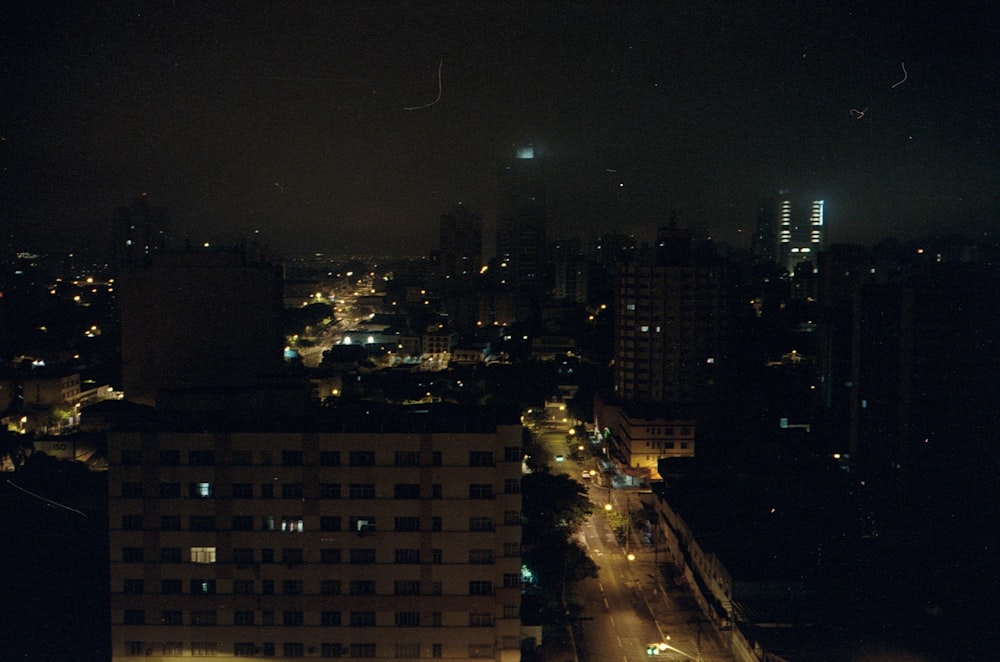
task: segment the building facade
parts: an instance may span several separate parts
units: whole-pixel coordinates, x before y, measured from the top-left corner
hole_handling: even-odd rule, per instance
[[[514,662],[520,659],[521,426],[500,424],[488,431],[403,433],[345,432],[114,432],[109,435],[109,502],[112,660],[175,660],[188,657],[296,659],[301,658],[344,658],[486,660]]]

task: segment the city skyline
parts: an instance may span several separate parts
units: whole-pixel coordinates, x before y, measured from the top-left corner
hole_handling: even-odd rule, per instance
[[[675,213],[681,226],[707,226],[714,238],[749,248],[760,202],[784,188],[797,197],[825,200],[830,243],[953,231],[983,236],[1000,218],[996,76],[987,64],[997,61],[996,19],[984,3],[918,7],[903,3],[841,3],[829,7],[757,2],[733,6],[709,1],[685,4],[511,3],[397,2],[215,5],[120,2],[104,5],[13,3],[3,32],[0,123],[0,212],[15,244],[34,251],[106,247],[112,213],[145,191],[156,206],[167,208],[178,240],[234,242],[256,230],[280,252],[426,253],[436,247],[438,218],[459,202],[483,216],[487,237],[496,220],[496,165],[522,143],[535,143],[556,172],[549,198],[551,238],[617,231],[648,238]]]

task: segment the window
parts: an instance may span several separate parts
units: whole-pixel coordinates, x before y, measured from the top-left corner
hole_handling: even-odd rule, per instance
[[[192,531],[209,532],[215,530],[215,518],[212,516],[202,516],[191,516],[189,520],[189,530]]]
[[[325,658],[338,658],[344,656],[344,650],[341,643],[323,642],[321,645],[321,656]]]
[[[292,532],[299,533],[304,531],[304,520],[300,517],[283,517],[281,521],[281,532]]]
[[[352,643],[350,646],[350,657],[354,657],[371,658],[376,657],[376,645],[373,643]]]
[[[420,499],[420,483],[415,484],[396,484],[394,487],[394,499]]]
[[[216,563],[216,547],[190,547],[190,559],[192,563]]]
[[[493,623],[492,613],[485,612],[480,613],[469,613],[469,627],[492,627]]]
[[[443,656],[442,653],[443,646],[439,643],[434,643],[436,644],[432,644],[432,658],[440,658]]]
[[[232,450],[231,463],[234,466],[251,466],[253,462],[252,459],[252,451],[248,450]]]
[[[494,656],[493,646],[490,644],[470,644],[468,647],[468,658],[493,658]]]
[[[188,466],[212,466],[215,464],[214,451],[210,450],[193,450],[188,452]]]
[[[274,580],[262,580],[261,593],[265,595],[273,595],[275,591]]]
[[[320,466],[340,466],[341,462],[340,451],[320,451]]]
[[[281,464],[284,466],[302,466],[303,462],[303,452],[298,450],[283,450],[281,453]]]
[[[441,451],[432,451],[432,466],[443,466],[443,455]]]
[[[504,619],[510,619],[519,618],[520,614],[520,606],[516,604],[508,604],[503,606]]]
[[[490,467],[494,466],[493,453],[490,451],[470,451],[469,456],[469,466],[476,467]]]
[[[144,552],[143,548],[139,547],[125,547],[122,551],[122,561],[128,563],[139,563],[143,562]]]
[[[504,543],[504,556],[509,557],[515,557],[520,556],[520,543]]]
[[[341,498],[341,487],[340,483],[320,483],[320,498],[331,499],[337,499]]]
[[[350,484],[349,489],[349,498],[354,499],[375,499],[375,485],[372,483],[366,483],[364,484]]]
[[[302,548],[282,548],[282,563],[297,565],[304,563],[304,556]]]
[[[431,499],[439,499],[443,498],[443,489],[441,484],[432,484]]]
[[[283,644],[283,655],[290,658],[303,657],[304,655],[304,645],[301,643],[288,642]]]
[[[440,516],[434,516],[431,519],[432,528],[431,526],[432,531],[442,531],[443,521]]]
[[[350,516],[348,522],[349,530],[362,534],[367,533],[372,533],[376,531],[376,521],[374,516],[368,515],[363,516]]]
[[[215,610],[197,610],[191,612],[191,625],[203,626],[212,625],[217,625],[217,618]]]
[[[145,625],[145,612],[142,610],[127,609],[124,613],[124,624],[129,625]]]
[[[469,530],[475,532],[490,532],[494,530],[493,517],[488,517],[478,516],[476,517],[471,517],[469,521]]]
[[[239,565],[248,565],[253,563],[253,548],[233,548],[233,562]]]
[[[488,596],[493,595],[493,590],[492,581],[472,580],[474,581],[469,581],[469,595],[473,595]]]
[[[341,531],[341,518],[338,516],[320,516],[320,527],[321,531]]]
[[[419,549],[413,548],[407,548],[405,549],[396,549],[394,555],[394,562],[398,564],[420,564],[420,553]]]
[[[517,573],[504,573],[503,578],[503,584],[505,588],[519,588],[521,584],[520,581],[520,575]]]
[[[216,593],[216,584],[215,580],[199,579],[192,579],[190,582],[190,593],[193,595],[208,595]]]
[[[274,498],[274,487],[273,483],[261,483],[260,498]]]
[[[431,625],[434,627],[442,627],[442,612],[432,612],[431,617]]]
[[[131,483],[121,483],[121,496],[124,498],[142,498],[143,494],[143,488],[142,483],[129,482]]]
[[[266,515],[262,517],[262,521],[261,530],[266,531],[275,531],[275,517],[272,515]]]
[[[180,450],[161,450],[159,453],[159,462],[160,466],[180,466]]]
[[[274,563],[274,552],[273,548],[261,548],[261,563]]]
[[[282,486],[282,498],[289,499],[302,499],[304,495],[302,483],[284,483]]]
[[[301,626],[304,622],[303,612],[298,610],[285,610],[283,614],[282,624],[286,626]]]
[[[161,594],[182,594],[182,581],[179,579],[163,579],[161,582]]]
[[[122,516],[122,524],[121,526],[122,530],[143,530],[143,520],[142,515],[129,514]]]
[[[469,489],[469,498],[476,500],[485,500],[493,498],[493,488],[492,484],[470,484]]]
[[[494,559],[493,550],[489,549],[469,549],[469,564],[490,564],[494,563]]]
[[[507,446],[504,450],[504,462],[520,462],[522,458],[522,450],[520,447],[512,446]]]
[[[181,610],[165,610],[161,612],[161,623],[164,625],[176,626],[183,625],[183,618]]]
[[[171,642],[163,642],[162,647],[163,655],[168,656],[179,656],[183,655],[183,642],[169,641]]]
[[[215,642],[191,642],[191,651],[192,657],[206,656],[215,656],[216,648]]]
[[[515,494],[520,493],[520,489],[521,481],[518,479],[504,479],[504,492],[508,494]]]
[[[254,610],[238,610],[234,612],[234,619],[233,624],[239,626],[254,625]]]
[[[326,595],[341,595],[341,580],[321,580],[320,585],[320,593]]]
[[[168,483],[159,483],[159,490],[160,498],[169,499],[181,497],[181,483]]]
[[[275,657],[275,644],[272,642],[261,642],[262,655],[265,657]]]
[[[521,512],[516,510],[509,511],[505,511],[504,522],[507,525],[517,525],[521,524]]]
[[[123,592],[127,594],[140,594],[144,593],[144,581],[141,579],[125,579],[123,582]]]
[[[274,611],[268,610],[262,611],[262,624],[268,626],[275,624],[275,618]]]
[[[271,466],[273,463],[272,452],[264,450],[260,452],[260,466]]]
[[[394,595],[420,595],[420,580],[394,580]]]
[[[337,548],[323,548],[320,553],[321,563],[341,563],[342,559],[341,554],[341,549]]]
[[[189,483],[189,497],[194,498],[211,498],[213,495],[214,488],[212,483],[208,482],[198,482],[196,483]]]
[[[351,580],[349,586],[349,595],[375,595],[375,580]]]
[[[255,642],[234,642],[234,657],[255,657]]]
[[[142,464],[142,453],[141,449],[121,449],[121,466],[138,466]]]
[[[418,627],[420,623],[420,616],[419,612],[411,611],[395,613],[394,624],[398,627]]]
[[[375,563],[375,548],[354,548],[350,550],[349,562],[353,564],[371,564]]]
[[[395,466],[419,466],[419,451],[395,451],[394,462]]]
[[[254,580],[233,580],[233,594],[250,595],[254,593]]]
[[[443,564],[443,550],[439,549],[432,549],[432,564]]]
[[[350,627],[371,627],[375,626],[375,612],[367,611],[352,611],[350,615]]]
[[[420,531],[420,517],[396,517],[394,520],[394,531],[413,532]]]
[[[375,453],[372,451],[351,451],[349,454],[349,464],[352,466],[375,466]]]
[[[246,516],[241,515],[237,516],[233,516],[231,522],[231,527],[233,531],[249,531],[253,530],[253,520],[252,516]]]
[[[161,516],[160,527],[160,531],[181,531],[181,520],[180,516],[170,515]]]
[[[129,655],[142,655],[143,653],[144,642],[140,641],[126,641],[125,644],[126,653]]]
[[[160,559],[162,563],[182,563],[182,558],[181,549],[176,547],[161,547]]]
[[[323,611],[321,614],[321,626],[336,627],[341,626],[342,622],[341,616],[341,612],[337,611]]]
[[[250,483],[234,483],[232,486],[232,495],[234,499],[249,499],[253,498],[253,485]]]
[[[416,658],[420,657],[420,643],[396,643],[396,658]]]
[[[284,595],[301,595],[304,591],[304,584],[302,580],[286,580],[288,579],[282,581],[282,591]]]

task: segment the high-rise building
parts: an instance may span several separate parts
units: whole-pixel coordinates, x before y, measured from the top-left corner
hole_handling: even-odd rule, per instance
[[[442,273],[445,278],[469,278],[478,273],[483,265],[483,229],[482,216],[473,213],[460,204],[440,218],[440,250],[442,266]]]
[[[810,202],[807,209],[801,209],[787,196],[782,196],[777,199],[777,217],[778,221],[777,236],[777,261],[790,273],[794,273],[797,265],[810,261],[815,267],[818,254],[825,249],[826,235],[824,220],[824,200],[815,200]]]
[[[122,266],[116,286],[120,301],[123,385],[126,399],[155,406],[159,394],[166,391],[210,387],[246,386],[274,376],[283,370],[283,341],[281,318],[283,302],[281,268],[244,249],[148,253],[143,260]]]
[[[116,209],[112,218],[112,262],[117,266],[129,264],[147,264],[152,253],[163,251],[167,248],[167,209],[152,206],[144,191],[130,206]]]
[[[489,660],[515,662],[520,659],[521,426],[448,412],[435,419],[434,412],[409,413],[403,410],[370,416],[279,431],[264,431],[160,425],[109,433],[109,503],[112,660],[167,660],[203,656],[226,660],[241,658],[341,658]]]
[[[620,266],[616,281],[614,358],[614,396],[624,402],[674,404],[715,404],[721,397],[721,375],[727,356],[728,297],[726,269],[721,264],[697,264],[690,258],[690,236],[675,228],[660,230],[656,247],[657,259],[651,264],[629,263]]]
[[[544,285],[545,273],[545,253],[547,216],[545,174],[543,160],[533,145],[519,146],[513,158],[503,162],[498,175],[497,228],[496,248],[498,261],[506,263],[514,286],[520,288],[537,289]]]

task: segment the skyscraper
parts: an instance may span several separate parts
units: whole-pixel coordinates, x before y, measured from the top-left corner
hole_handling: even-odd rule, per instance
[[[483,231],[482,216],[473,213],[460,204],[449,212],[440,217],[440,250],[442,265],[442,275],[446,278],[467,278],[478,273],[483,264]]]
[[[131,206],[118,208],[114,212],[112,219],[112,261],[117,266],[128,264],[147,264],[151,254],[166,249],[168,240],[167,227],[167,209],[151,206],[145,191],[140,196],[136,198]]]
[[[794,273],[797,265],[806,262],[811,262],[815,267],[818,253],[825,249],[826,235],[824,216],[824,200],[812,200],[806,208],[796,205],[788,195],[782,195],[777,200],[777,262],[790,273]]]
[[[545,272],[545,254],[547,215],[545,177],[543,160],[533,145],[524,145],[516,148],[514,157],[503,162],[498,175],[497,228],[497,257],[500,262],[506,263],[514,285],[519,288],[538,289],[544,284]]]

